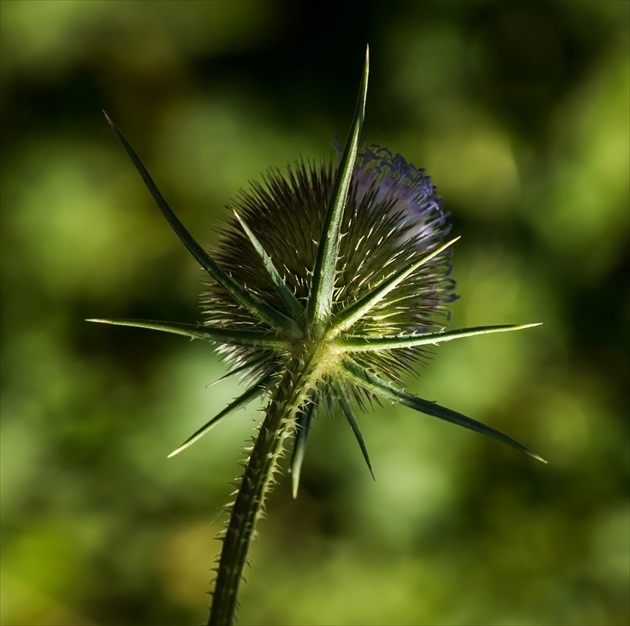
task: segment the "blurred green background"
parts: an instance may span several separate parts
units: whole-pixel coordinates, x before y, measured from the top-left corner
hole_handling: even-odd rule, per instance
[[[164,222],[100,113],[104,107],[135,145],[177,213],[202,242],[212,245],[226,215],[224,204],[265,169],[305,157],[332,157],[331,141],[348,131],[366,41],[371,44],[372,70],[364,140],[387,146],[428,170],[453,215],[458,292],[451,327],[542,321],[544,326],[518,334],[472,339],[443,346],[410,389],[510,433],[550,461],[546,467],[499,444],[402,408],[384,407],[360,418],[378,481],[372,482],[348,427],[340,419],[319,419],[308,447],[300,496],[294,502],[285,476],[270,500],[241,599],[240,624],[619,625],[628,623],[629,544],[628,473],[628,147],[629,5],[626,1],[558,2],[124,2],[31,0],[1,2],[2,148],[2,625],[147,625],[204,623],[209,578],[225,503],[261,407],[236,414],[184,454],[167,461],[165,455],[239,393],[238,380],[205,387],[225,371],[208,345],[145,331],[86,324],[85,317],[143,317],[181,321],[198,321],[199,269]]]

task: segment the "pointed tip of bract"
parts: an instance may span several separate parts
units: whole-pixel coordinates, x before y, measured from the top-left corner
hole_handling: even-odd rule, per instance
[[[189,444],[185,444],[180,446],[168,454],[167,458],[169,459],[175,456],[181,452],[188,447]]]
[[[439,247],[429,255],[427,255],[427,261],[435,257],[442,252],[449,249],[453,247],[455,243],[457,243],[463,236],[459,235],[447,241]]]
[[[368,469],[372,478],[375,483],[376,481],[376,479],[375,474],[371,465],[370,463],[368,466]]]
[[[548,461],[542,457],[530,450],[527,450],[527,454],[534,459],[544,464],[548,464]]]
[[[183,443],[167,455],[167,460],[177,455],[183,451],[188,448],[200,438],[206,432],[202,426],[201,433],[198,431]]]
[[[292,476],[292,495],[293,499],[297,499],[299,487],[300,472],[298,467],[297,471],[293,471]]]
[[[298,494],[302,464],[304,457],[304,449],[306,442],[306,437],[297,437],[292,460],[288,470],[291,474],[292,494],[293,499],[296,499]]]

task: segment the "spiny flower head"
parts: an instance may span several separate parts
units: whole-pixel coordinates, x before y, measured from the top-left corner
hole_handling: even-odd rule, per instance
[[[231,367],[230,374],[246,372],[252,383],[246,391],[171,454],[175,454],[197,440],[224,416],[258,396],[270,395],[294,364],[300,363],[306,387],[294,397],[300,399],[292,414],[295,422],[291,468],[295,495],[313,411],[323,403],[342,413],[349,422],[371,472],[368,454],[353,412],[353,403],[363,407],[366,401],[379,397],[493,437],[541,460],[538,456],[508,436],[456,412],[410,394],[401,387],[400,375],[428,356],[427,347],[463,337],[519,329],[534,325],[480,327],[446,332],[443,327],[449,316],[448,305],[455,297],[451,273],[450,250],[448,215],[429,176],[402,157],[378,146],[359,147],[359,134],[364,119],[367,78],[367,62],[352,127],[338,162],[299,162],[283,171],[271,170],[230,205],[234,213],[213,256],[209,255],[188,232],[169,207],[130,144],[112,123],[112,128],[130,156],[165,218],[208,275],[202,300],[204,323],[196,325],[140,320],[97,320],[111,323],[155,329],[212,341]]]
[[[331,328],[339,316],[397,273],[437,249],[450,229],[446,223],[446,214],[429,178],[400,156],[373,145],[358,152],[342,223],[332,307]],[[259,254],[239,222],[246,224],[274,263],[286,285],[304,310],[309,300],[318,245],[334,181],[335,167],[332,163],[316,165],[301,162],[284,172],[270,170],[261,183],[253,183],[249,191],[241,193],[232,206],[237,217],[231,220],[215,255],[220,266],[241,284],[246,284],[257,297],[290,317],[291,311],[260,260]],[[438,330],[448,318],[448,303],[453,300],[454,281],[450,279],[449,251],[445,250],[422,265],[393,291],[377,302],[341,334],[368,338],[404,333],[423,333]],[[272,329],[249,310],[238,305],[226,290],[214,281],[209,281],[202,302],[208,326],[217,328]],[[368,361],[385,376],[395,378],[400,370],[410,368],[416,358],[424,353],[421,347],[363,353],[362,359]],[[263,356],[258,348],[224,345],[220,350],[235,362],[251,364],[255,370]]]

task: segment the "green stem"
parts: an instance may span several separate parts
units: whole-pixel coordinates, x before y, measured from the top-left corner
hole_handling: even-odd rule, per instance
[[[317,374],[317,360],[312,352],[302,351],[294,356],[268,404],[265,418],[260,428],[241,481],[225,535],[217,572],[208,626],[233,626],[237,602],[237,594],[250,543],[254,532],[256,522],[262,511],[265,496],[271,484],[281,456],[284,441],[294,429],[296,412],[307,399],[307,393]]]

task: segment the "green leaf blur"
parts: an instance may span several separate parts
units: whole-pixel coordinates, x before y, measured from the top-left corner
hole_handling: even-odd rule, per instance
[[[628,623],[628,326],[628,3],[615,1],[522,3],[486,2],[362,2],[331,11],[318,4],[283,2],[77,2],[13,0],[1,4],[2,144],[1,204],[2,300],[2,594],[0,622],[8,626],[196,624],[204,619],[209,565],[220,548],[215,538],[243,445],[260,415],[255,402],[221,421],[204,440],[168,461],[169,452],[246,390],[233,379],[205,386],[226,372],[207,344],[145,331],[90,325],[82,320],[93,316],[198,320],[199,270],[155,209],[101,116],[104,107],[125,131],[173,208],[202,244],[211,245],[228,213],[223,204],[268,167],[333,153],[331,140],[345,135],[366,44],[371,48],[370,98],[362,138],[385,145],[427,169],[452,215],[459,241],[452,260],[459,295],[450,327],[543,321],[537,331],[447,343],[409,389],[523,440],[550,462],[547,466],[399,406],[357,417],[377,480],[373,482],[345,420],[316,419],[301,473],[300,499],[293,500],[287,475],[273,494],[252,555],[257,573],[242,590],[241,624],[443,624],[614,625]]]

